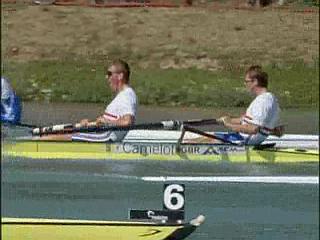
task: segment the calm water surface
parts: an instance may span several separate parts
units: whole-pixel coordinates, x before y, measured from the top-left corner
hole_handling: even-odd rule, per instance
[[[52,163],[38,168],[34,167],[24,168],[22,162],[16,166],[6,166],[2,172],[2,215],[14,217],[32,217],[86,219],[123,220],[127,218],[127,212],[128,208],[145,209],[162,209],[162,183],[150,182],[143,181],[139,176],[146,174],[124,175],[116,175],[117,169],[126,168],[126,166],[114,166],[114,171],[110,170],[113,166],[112,162],[104,168],[115,174],[101,170],[97,171],[79,170],[75,166],[71,167],[71,163],[62,171]],[[319,190],[318,185],[298,184],[231,183],[230,183],[185,182],[186,192],[186,217],[189,219],[203,213],[206,217],[205,223],[193,234],[188,239],[200,240],[223,239],[259,239],[263,240],[276,239],[319,239]],[[158,170],[155,164],[147,174],[153,175]],[[60,162],[60,168],[64,164]]]

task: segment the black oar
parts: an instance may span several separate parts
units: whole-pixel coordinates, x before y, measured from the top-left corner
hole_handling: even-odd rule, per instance
[[[70,124],[65,124],[33,129],[32,132],[33,135],[54,134],[64,133],[85,132],[94,132],[117,131],[123,131],[136,130],[147,129],[151,130],[152,129],[175,130],[179,130],[181,127],[186,125],[191,126],[198,126],[218,124],[217,119],[201,119],[197,120],[185,120],[187,121],[171,120],[153,123],[148,123],[138,124],[127,126],[112,126],[108,125],[102,126],[96,126],[78,127],[79,124],[74,125]]]
[[[2,122],[3,125],[12,126],[24,127],[31,128],[38,128],[39,126],[29,124],[25,123],[16,123],[6,122]]]
[[[225,139],[220,137],[213,134],[207,133],[198,129],[193,128],[187,125],[186,125],[183,127],[185,131],[187,131],[195,133],[212,139],[219,140],[225,143],[227,143],[231,145],[240,146],[244,145],[243,144],[239,144]]]

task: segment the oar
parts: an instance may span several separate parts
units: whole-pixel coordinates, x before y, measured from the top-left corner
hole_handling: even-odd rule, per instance
[[[86,127],[79,127],[79,124],[74,125],[70,124],[65,124],[33,129],[32,132],[33,135],[54,134],[62,133],[85,132],[93,132],[116,131],[124,131],[144,129],[152,129],[175,130],[179,130],[183,126],[198,126],[218,124],[217,119],[200,119],[196,120],[185,120],[187,121],[171,120],[153,123],[148,123],[138,124],[127,126],[116,126],[104,125],[102,126],[90,125]]]
[[[189,126],[186,125],[183,127],[185,131],[187,131],[195,133],[212,139],[219,140],[225,143],[229,143],[228,144],[237,146],[241,146],[244,144],[239,144],[225,139],[217,136],[213,134],[207,133],[198,129],[193,128]]]
[[[6,122],[2,122],[2,124],[12,126],[26,127],[29,128],[38,128],[39,126],[29,124],[25,123],[16,123]]]

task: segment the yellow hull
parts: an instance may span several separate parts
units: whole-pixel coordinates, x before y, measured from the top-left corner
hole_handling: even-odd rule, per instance
[[[282,149],[269,148],[261,150],[256,150],[251,147],[225,145],[203,144],[193,144],[185,145],[183,151],[177,153],[174,144],[168,144],[154,143],[146,145],[135,144],[134,146],[122,144],[91,143],[81,142],[65,142],[43,141],[22,141],[18,142],[3,143],[2,151],[3,155],[7,156],[22,157],[38,159],[66,159],[119,160],[198,160],[217,162],[222,161],[226,161],[242,163],[255,162],[285,163],[294,162],[319,162],[319,150],[310,150]]]
[[[193,225],[189,223],[183,224],[173,224],[150,222],[130,222],[97,221],[79,220],[69,220],[47,219],[15,218],[2,218],[2,231],[1,235],[3,240],[45,240],[55,240],[59,239],[68,240],[89,240],[87,239],[101,240],[163,240],[173,236],[177,239],[183,239],[190,234],[196,229],[197,225]]]

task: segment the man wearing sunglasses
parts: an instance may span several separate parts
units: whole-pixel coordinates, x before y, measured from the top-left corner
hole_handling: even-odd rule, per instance
[[[130,69],[128,63],[122,60],[115,60],[107,70],[106,79],[108,84],[113,92],[116,93],[116,96],[106,108],[104,113],[100,116],[93,122],[89,122],[89,120],[85,119],[81,120],[80,125],[84,127],[91,125],[101,126],[101,125],[124,126],[128,126],[134,124],[136,112],[137,104],[137,98],[135,93],[133,89],[129,86],[130,74]],[[127,132],[125,131],[114,131],[116,132],[93,133],[80,133],[72,135],[72,140],[77,141],[91,141],[95,142],[120,141],[123,139]]]
[[[277,98],[272,93],[268,92],[268,76],[266,72],[264,72],[260,66],[256,65],[252,66],[246,71],[244,83],[248,91],[255,96],[255,98],[247,109],[245,114],[237,118],[231,118],[228,116],[224,116],[218,119],[224,126],[239,134],[226,134],[222,136],[225,140],[234,141],[241,141],[248,145],[258,145],[264,141],[270,134],[281,136],[283,131],[283,127],[278,127],[280,110]]]

